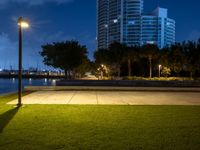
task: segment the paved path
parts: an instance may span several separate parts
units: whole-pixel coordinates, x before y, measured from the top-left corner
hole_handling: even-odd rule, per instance
[[[116,91],[118,92],[104,91],[38,91],[23,97],[22,102],[23,100],[23,104],[81,104],[85,105],[89,104],[96,105],[96,104],[103,105],[200,105],[200,93],[184,92],[122,92]],[[16,104],[18,100],[14,100],[14,101],[7,103],[10,104]]]

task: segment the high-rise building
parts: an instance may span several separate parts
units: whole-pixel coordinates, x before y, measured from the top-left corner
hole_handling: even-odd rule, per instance
[[[98,44],[98,48],[106,48],[108,45],[108,26],[109,6],[108,1],[110,0],[98,0],[97,3],[97,31]]]
[[[141,21],[142,26],[141,38],[142,43],[140,44],[154,44],[158,45],[159,48],[162,48],[166,46],[169,46],[175,42],[175,21],[171,19],[167,18],[167,9],[157,7],[159,8],[155,9],[152,13],[147,14],[143,14],[142,17]]]
[[[143,11],[143,0],[122,0],[122,16],[121,33],[121,41],[119,41],[128,45],[140,45],[141,41],[141,15]]]
[[[175,41],[175,21],[168,18],[167,13],[167,9],[162,8],[158,8],[151,13],[147,14],[143,13],[143,0],[97,0],[97,47],[98,49],[102,48],[106,48],[115,41],[127,44],[128,45],[141,45],[149,43],[156,44],[161,48],[173,44]]]

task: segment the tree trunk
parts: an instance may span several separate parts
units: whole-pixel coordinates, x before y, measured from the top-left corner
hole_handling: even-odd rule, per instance
[[[69,71],[65,70],[65,78],[68,79],[68,72]]]
[[[118,77],[120,77],[121,73],[121,69],[119,65],[118,70]]]
[[[72,79],[76,79],[77,75],[76,71],[74,69],[72,72]]]
[[[70,79],[71,81],[72,77],[72,71],[68,71],[68,79]]]
[[[150,74],[149,72],[150,78],[152,78],[152,59],[153,58],[149,57],[150,70]]]
[[[131,65],[131,61],[132,60],[128,59],[128,76],[130,77],[132,73]]]
[[[191,70],[190,74],[190,78],[192,81],[193,77],[193,72]]]
[[[104,77],[102,69],[101,72],[101,80],[103,80],[103,75]]]

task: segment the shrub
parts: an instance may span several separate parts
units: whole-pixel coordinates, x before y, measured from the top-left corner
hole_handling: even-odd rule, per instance
[[[167,77],[171,75],[171,69],[167,67],[163,67],[162,72],[161,70],[161,75],[165,77]]]

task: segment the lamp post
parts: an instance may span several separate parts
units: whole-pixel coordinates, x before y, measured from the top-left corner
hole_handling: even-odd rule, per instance
[[[161,76],[161,69],[162,65],[157,66],[159,67],[159,79]]]
[[[19,32],[19,58],[18,62],[19,60],[18,65],[18,104],[17,104],[19,108],[22,104],[21,98],[22,96],[22,29],[24,28],[28,28],[29,26],[29,24],[21,17],[20,16],[18,20]]]

